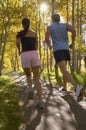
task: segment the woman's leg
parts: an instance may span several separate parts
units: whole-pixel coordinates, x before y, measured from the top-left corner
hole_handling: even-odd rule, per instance
[[[32,81],[31,76],[31,72],[30,68],[23,68],[24,71],[26,76],[27,82],[29,87],[32,88]]]
[[[41,84],[39,80],[40,80],[40,71],[39,73],[40,66],[37,66],[32,68],[34,81],[36,86],[38,96],[39,100],[42,100],[42,88]]]
[[[65,80],[69,82],[75,87],[76,87],[76,83],[73,78],[71,74],[66,70],[66,67],[65,60],[64,60],[60,62],[59,61],[58,66],[59,66]]]
[[[28,93],[28,99],[33,99],[34,95],[32,87],[32,81],[31,76],[31,72],[30,68],[24,68],[25,76],[26,74],[27,81],[29,88],[27,91]]]

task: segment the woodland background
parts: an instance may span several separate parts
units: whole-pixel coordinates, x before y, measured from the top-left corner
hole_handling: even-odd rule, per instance
[[[60,71],[56,65],[51,51],[47,48],[45,41],[45,34],[47,25],[51,22],[51,15],[55,12],[60,14],[63,22],[67,22],[75,26],[76,32],[76,37],[75,46],[73,50],[70,50],[71,57],[71,61],[67,66],[68,71],[73,74],[74,79],[80,84],[84,86],[84,87],[86,91],[86,58],[85,60],[86,54],[86,0],[0,0],[0,130],[20,130],[19,128],[24,120],[21,116],[21,112],[19,106],[19,100],[17,96],[17,89],[21,88],[22,90],[22,87],[16,86],[16,85],[13,79],[13,74],[15,78],[15,79],[22,84],[24,79],[21,78],[25,75],[24,74],[21,66],[20,57],[18,56],[18,52],[16,46],[16,35],[18,31],[23,28],[22,27],[21,22],[24,17],[29,17],[31,21],[31,26],[36,32],[38,36],[39,45],[38,50],[42,65],[40,72],[42,81],[43,83],[43,91],[45,90],[48,95],[44,96],[47,97],[46,100],[47,107],[51,107],[52,112],[58,110],[62,115],[61,109],[63,100],[59,101],[57,98],[57,102],[53,100],[49,104],[50,96],[52,96],[53,98],[52,91],[54,88],[56,93],[56,91],[58,86],[60,86],[63,84],[62,77]],[[67,106],[64,101],[63,106],[67,109],[63,109],[66,115],[62,116],[61,114],[61,116],[63,120],[60,125],[62,129],[66,129],[68,126],[64,124],[76,125],[75,124],[75,119],[78,126],[78,130],[81,126],[81,130],[86,130],[86,126],[82,121],[86,121],[85,120],[86,110],[81,108],[79,104],[74,101],[74,99],[71,100],[71,98],[67,97],[68,102],[69,100],[70,111],[66,108]],[[41,123],[40,119],[36,120],[38,116],[40,118],[39,112],[35,108],[33,112],[33,103],[32,105],[30,114],[29,117],[28,115],[29,113],[27,110],[24,118],[28,117],[30,120],[30,116],[33,113],[37,113],[37,117],[33,119],[31,123],[32,125],[30,130],[31,130],[34,125],[34,130],[37,126],[36,121],[40,121]],[[47,111],[43,116],[45,115],[44,121],[45,123],[44,127],[46,127],[46,119],[49,114],[48,108],[46,108]],[[74,122],[68,120],[70,118],[66,119],[68,113],[72,119],[72,115],[73,114],[75,118],[74,117]],[[21,95],[20,97],[24,94],[24,97],[27,95],[24,93],[25,89],[25,86],[23,86],[23,93],[20,91]],[[70,45],[72,41],[70,33],[69,32],[69,43]],[[24,111],[31,107],[29,107],[25,106],[25,103],[24,105]],[[70,87],[72,91],[72,86],[68,84],[68,88],[70,86]],[[55,102],[56,106],[51,106]],[[86,97],[86,92],[85,90],[84,96]],[[55,88],[50,86],[55,86],[56,84],[56,89]],[[44,2],[46,6],[43,6]],[[12,78],[9,77],[10,74]],[[76,116],[79,114],[81,116]],[[65,124],[65,121],[69,121],[67,122]],[[60,97],[56,96],[56,98]],[[52,118],[54,117],[52,114]],[[83,120],[82,120],[82,116],[83,116]],[[49,93],[50,88],[51,90]],[[47,10],[46,8],[47,5]],[[46,85],[46,90],[45,88]],[[56,116],[55,119],[56,121]],[[60,122],[56,123],[57,124]]]
[[[15,71],[19,72],[22,71],[21,65],[16,46],[16,33],[22,29],[21,22],[24,17],[29,17],[31,20],[31,27],[37,32],[39,44],[39,49],[38,49],[42,65],[41,71],[43,78],[49,77],[48,78],[50,81],[50,75],[54,75],[58,77],[58,70],[55,64],[55,62],[53,58],[52,52],[50,52],[46,45],[44,41],[45,39],[45,33],[47,25],[51,22],[51,15],[55,12],[59,13],[61,16],[64,22],[67,22],[72,24],[76,29],[76,35],[75,48],[72,50],[70,50],[71,56],[71,61],[68,65],[68,69],[72,72],[77,72],[75,73],[79,74],[86,71],[86,64],[84,59],[86,55],[86,1],[84,0],[18,0],[20,1],[14,0],[0,0],[0,75],[4,72]],[[41,6],[44,2],[47,6],[47,10]],[[72,42],[70,34],[69,35],[69,45]]]

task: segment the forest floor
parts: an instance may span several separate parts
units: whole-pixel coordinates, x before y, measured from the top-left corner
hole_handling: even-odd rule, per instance
[[[76,102],[74,97],[74,93],[72,93],[68,92],[65,96],[62,96],[58,89],[59,87],[58,85],[54,84],[50,85],[48,82],[41,80],[41,82],[43,89],[43,95],[44,109],[41,109],[41,110],[37,108],[37,101],[38,99],[37,94],[35,88],[34,89],[34,99],[32,100],[28,99],[28,89],[27,87],[25,75],[20,75],[15,73],[11,73],[11,75],[9,74],[14,80],[17,86],[17,93],[18,103],[20,108],[23,121],[19,128],[19,130],[86,130],[86,98],[79,102]]]

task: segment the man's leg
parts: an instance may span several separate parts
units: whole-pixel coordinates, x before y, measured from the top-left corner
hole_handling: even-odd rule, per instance
[[[77,85],[72,76],[66,69],[65,61],[62,61],[58,63],[58,67],[59,66],[61,71],[63,75],[66,80],[67,81],[71,83],[74,87],[76,91],[76,100],[79,101],[83,99],[83,87],[79,85]]]
[[[66,81],[70,82],[74,87],[76,87],[76,83],[73,78],[71,74],[66,70],[66,64],[64,59],[63,61],[59,62],[58,65],[59,66],[65,80]]]

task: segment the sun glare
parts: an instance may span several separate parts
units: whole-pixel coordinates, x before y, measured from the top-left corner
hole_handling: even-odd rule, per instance
[[[47,9],[48,8],[46,4],[44,2],[42,5],[41,3],[40,10],[43,12],[45,12]]]

